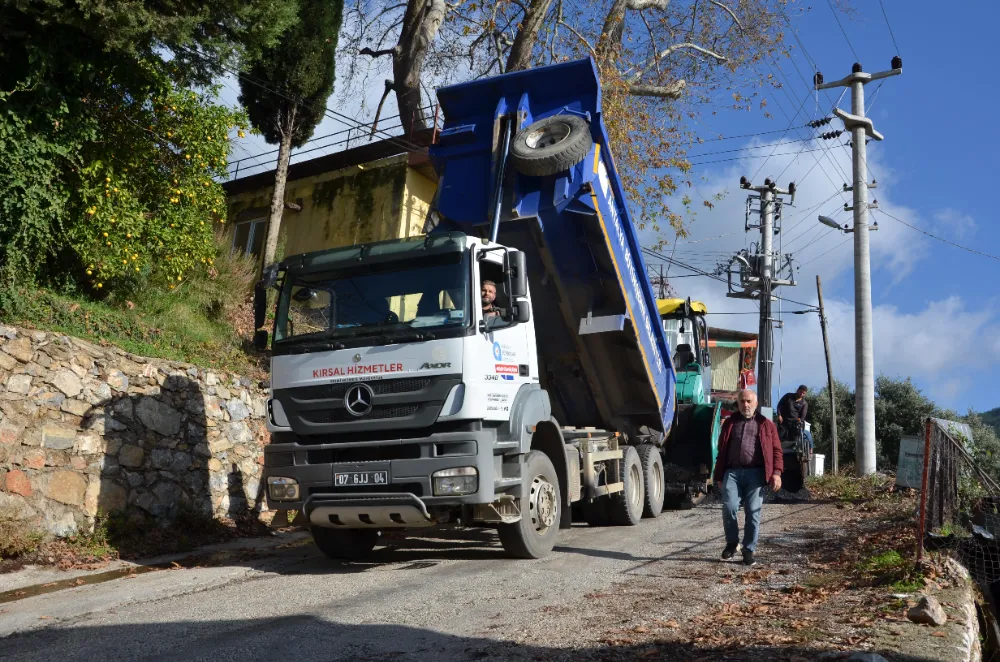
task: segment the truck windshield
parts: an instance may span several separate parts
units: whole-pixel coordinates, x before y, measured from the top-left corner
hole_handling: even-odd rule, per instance
[[[287,273],[278,304],[275,337],[276,342],[314,337],[318,340],[388,333],[399,330],[416,329],[429,332],[435,329],[463,327],[469,323],[469,270],[467,252],[455,252],[428,258],[373,265],[360,265],[354,268],[301,274]]]

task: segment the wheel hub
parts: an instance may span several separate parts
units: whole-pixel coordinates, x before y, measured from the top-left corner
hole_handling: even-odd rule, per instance
[[[532,482],[529,500],[529,507],[532,522],[537,532],[542,532],[555,524],[556,517],[558,510],[557,494],[554,486],[547,481],[545,477],[540,475],[535,477]]]
[[[634,506],[639,506],[642,500],[641,481],[642,479],[640,467],[637,465],[631,465],[629,473],[629,477],[628,494],[630,503]]]
[[[529,148],[536,149],[541,149],[555,145],[563,141],[569,136],[571,129],[569,125],[561,123],[554,123],[546,126],[530,133],[527,137],[525,142]]]

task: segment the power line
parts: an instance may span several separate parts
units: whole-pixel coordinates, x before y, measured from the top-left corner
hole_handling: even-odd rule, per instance
[[[754,157],[748,156],[737,157],[692,163],[689,165],[693,166],[697,166],[725,162],[736,161]],[[768,159],[773,156],[782,156],[795,154],[808,153],[818,151],[822,151],[825,147],[820,147],[798,152],[791,152],[773,153],[767,156]],[[759,167],[757,172],[758,174],[760,169]],[[763,164],[761,166],[762,169]]]
[[[647,248],[642,248],[642,252],[650,256],[673,264],[681,268],[694,272],[698,275],[710,278],[717,281],[728,284],[728,280],[717,274],[708,272],[657,252]],[[797,304],[813,310],[818,310],[815,306],[795,300],[771,294],[772,298],[779,300]]]
[[[872,211],[876,211],[906,226],[927,236],[957,248],[995,260],[1000,261],[1000,256],[998,256],[980,251],[949,240],[926,231],[896,217],[880,209],[876,209]]]
[[[894,46],[896,50],[897,55],[901,55],[900,50],[894,36],[894,34],[885,9],[884,5],[883,0],[878,0],[889,32]]]
[[[793,117],[789,119],[789,126],[786,130],[785,133],[793,128],[793,126],[795,119],[801,111],[809,97],[807,94],[803,99],[798,110]],[[770,158],[775,155],[774,150],[778,148],[775,146],[770,154],[764,160],[750,179],[753,181]],[[784,137],[784,132],[781,137]]]
[[[855,57],[855,61],[860,61],[860,59],[850,40],[846,31],[840,20],[840,17],[831,0],[826,1],[835,17],[836,21],[842,32],[851,50]]]
[[[813,258],[799,266],[800,269],[805,266],[823,257],[832,252],[838,248],[851,241],[851,238],[848,238],[818,256]]]
[[[789,129],[776,129],[773,130],[756,133],[738,135],[713,138],[701,139],[697,142],[700,144],[705,142],[729,140],[736,139],[753,137],[785,132]],[[801,127],[792,127],[796,129]]]
[[[813,140],[812,136],[807,138],[788,140],[782,140],[777,142],[754,146],[747,146],[726,150],[722,150],[702,153],[694,155],[687,155],[687,159],[695,159],[720,154],[738,152],[783,145],[790,145],[799,142],[807,142]]]

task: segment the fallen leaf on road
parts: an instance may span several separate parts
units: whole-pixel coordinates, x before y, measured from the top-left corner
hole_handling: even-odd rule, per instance
[[[58,582],[53,582],[45,584],[41,587],[46,588],[52,587],[58,585]]]
[[[942,638],[946,638],[947,634],[941,631],[937,631],[932,633],[932,636]]]
[[[84,585],[86,582],[81,578],[79,578],[75,580],[74,585],[79,586]]]

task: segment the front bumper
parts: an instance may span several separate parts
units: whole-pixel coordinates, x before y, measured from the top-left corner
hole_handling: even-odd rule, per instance
[[[335,516],[349,528],[371,525],[364,519],[381,522],[382,526],[420,526],[434,523],[432,513],[435,507],[483,504],[496,500],[494,482],[501,457],[494,454],[495,431],[489,430],[432,433],[425,437],[374,441],[311,444],[307,438],[287,443],[272,443],[265,447],[264,485],[269,477],[295,478],[299,485],[299,500],[273,500],[267,490],[267,504],[272,509],[301,511],[318,526],[339,525],[329,517]],[[474,466],[478,472],[478,491],[465,495],[434,496],[431,477],[438,470]],[[388,471],[389,484],[374,486],[334,486],[334,473]]]

